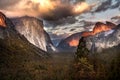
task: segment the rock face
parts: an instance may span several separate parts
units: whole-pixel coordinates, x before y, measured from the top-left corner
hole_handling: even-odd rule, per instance
[[[3,20],[4,24],[0,24],[0,52],[5,54],[6,53],[12,53],[10,54],[15,53],[25,53],[36,54],[40,56],[46,55],[46,52],[45,52],[40,49],[36,47],[30,43],[28,41],[25,37],[21,35],[15,30],[15,26],[13,24],[10,19],[7,18],[4,14],[0,12],[0,17],[1,15],[0,20]]]
[[[106,24],[99,22],[98,21],[95,25],[95,28],[94,26],[93,31],[85,32],[82,33],[82,36],[85,37],[89,36],[93,36],[97,34],[102,32],[111,30],[115,28],[116,26],[116,25],[110,22],[106,22]]]
[[[6,26],[5,21],[5,15],[4,14],[0,12],[0,25],[1,27],[5,27]]]
[[[83,33],[79,32],[81,33],[77,33],[70,36],[65,39],[60,41],[59,45],[56,47],[60,50],[58,51],[66,52],[70,52],[68,51],[73,52],[75,52],[79,43],[79,39],[81,38],[81,34]]]
[[[81,38],[82,37],[84,37],[86,41],[87,48],[91,51],[93,52],[95,51],[100,52],[104,49],[112,47],[117,45],[120,44],[120,39],[118,35],[120,30],[119,27],[119,25],[117,26],[114,24],[110,22],[106,22],[106,24],[99,22],[98,21],[95,25],[95,28],[94,26],[93,31],[86,31],[79,33],[74,34],[71,36],[62,41],[61,42],[58,47],[60,47],[63,51],[66,50],[69,52],[70,51],[74,51],[72,52],[76,51],[76,49],[78,45],[79,41]],[[73,40],[74,38],[74,42]]]
[[[120,34],[119,36],[120,32],[120,25],[117,25],[119,26],[115,26],[117,27],[110,30],[99,33],[93,36],[90,36],[86,37],[86,43],[87,41],[86,45],[87,43],[87,48],[93,52],[93,53],[96,52],[101,52],[102,50],[116,46],[120,44]]]
[[[40,66],[41,65],[37,63],[40,63],[41,59],[44,58],[48,57],[48,54],[44,51],[35,46],[30,43],[29,42],[25,37],[20,34],[15,30],[15,26],[13,24],[10,19],[6,18],[6,16],[0,13],[1,18],[0,16],[0,18],[0,19],[5,20],[4,21],[6,26],[4,28],[3,26],[5,25],[1,24],[0,27],[0,79],[3,80],[9,80],[7,79],[15,80],[13,79],[20,80],[18,79],[23,80],[27,80],[27,79],[31,80],[34,79],[30,77],[33,75],[29,75],[36,71],[36,67]],[[39,74],[37,73],[36,73],[37,75]],[[3,19],[2,19],[2,18],[5,18]]]
[[[43,22],[40,20],[36,18],[27,16],[23,16],[25,17],[16,18],[12,19],[12,20],[16,27],[15,27],[18,32],[26,37],[28,41],[36,46],[41,49],[45,51],[52,51],[50,50],[54,51],[57,49],[53,46],[53,45],[51,40],[48,34],[44,29],[43,26]]]

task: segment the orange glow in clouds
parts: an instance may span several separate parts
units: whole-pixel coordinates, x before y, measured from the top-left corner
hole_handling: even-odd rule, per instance
[[[67,0],[62,1],[64,0],[20,0],[20,2],[19,3],[9,7],[9,10],[3,10],[7,16],[13,17],[24,16],[26,15],[31,16],[43,18],[53,18],[57,16],[57,18],[62,17],[60,18],[64,17],[77,15],[89,10],[93,7],[92,5],[88,4],[85,2],[79,2],[72,4],[68,1],[70,0],[67,1]],[[67,2],[64,2],[65,1]]]
[[[79,3],[73,6],[73,13],[75,14],[79,14],[90,9],[90,7],[87,3],[83,2]]]
[[[45,14],[49,13],[49,11],[55,10],[56,6],[60,4],[60,0],[52,1],[54,0],[30,0],[35,3],[39,3],[39,8],[40,14],[44,14],[45,12]]]
[[[60,7],[67,7],[67,6],[71,7],[70,11],[71,9],[71,14],[75,15],[78,14],[79,14],[88,10],[90,10],[91,6],[85,2],[81,2],[71,5],[73,4],[66,3],[62,3],[62,0],[30,0],[34,3],[38,3],[39,5],[39,13],[42,14],[46,15],[46,14],[50,16],[56,15],[58,14],[53,14],[52,11],[53,11]]]
[[[61,0],[30,0],[35,3],[39,3],[40,5],[39,6],[40,10],[42,13],[46,13],[50,11],[51,10],[55,10],[57,6],[60,7],[58,6],[63,6],[64,4],[64,6],[68,4],[64,3],[61,3]],[[72,6],[73,6],[72,12],[74,13],[72,14],[78,14],[90,9],[90,6],[85,2],[81,2],[79,3],[78,3],[74,5],[69,5]]]

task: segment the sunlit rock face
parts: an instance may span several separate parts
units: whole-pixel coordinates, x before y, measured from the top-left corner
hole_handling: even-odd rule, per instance
[[[77,33],[70,36],[65,39],[60,41],[59,45],[57,46],[59,50],[59,51],[68,52],[75,52],[79,43],[79,39],[81,38],[82,33],[80,32],[81,33]]]
[[[95,25],[95,28],[94,26],[93,31],[85,32],[82,33],[83,38],[84,37],[93,36],[99,33],[106,31],[113,30],[111,29],[115,28],[116,25],[110,22],[106,22],[106,24],[99,22],[98,21]]]
[[[99,52],[103,50],[104,49],[112,47],[118,45],[120,42],[119,43],[119,39],[120,41],[119,36],[116,35],[120,33],[117,32],[116,34],[116,32],[118,28],[119,27],[114,24],[110,22],[103,23],[99,22],[97,22],[94,27],[92,31],[86,31],[74,34],[67,38],[61,41],[59,45],[57,46],[61,48],[60,49],[62,48],[63,52],[65,50],[69,51],[73,51],[73,53],[76,49],[78,45],[80,38],[83,37],[86,39],[86,44],[88,49],[94,52],[96,51]]]
[[[5,15],[1,12],[0,13],[0,26],[2,27],[6,27],[5,19]]]
[[[29,42],[30,42],[41,49],[45,51],[53,50],[54,52],[56,50],[52,43],[50,38],[48,34],[44,29],[43,26],[43,22],[40,20],[36,18],[27,16],[23,16],[25,17],[16,18],[12,19],[12,20],[16,27],[16,30],[21,34],[25,36]]]
[[[85,44],[87,44],[87,48],[93,52],[97,52],[95,51],[100,52],[104,49],[112,47],[116,45],[117,44],[119,43],[116,43],[116,40],[114,40],[115,35],[114,37],[113,35],[115,31],[116,30],[110,30],[108,31],[102,32],[92,36],[89,36],[85,38],[87,43]]]
[[[116,26],[114,25],[110,25],[113,23],[105,23],[107,24],[111,27],[108,27],[112,29],[108,30],[106,28],[106,31],[103,31],[98,33],[94,35],[85,37],[86,41],[87,48],[93,52],[93,53],[96,52],[101,52],[102,50],[116,46],[120,44],[120,34],[119,36],[120,32],[120,25]]]
[[[0,53],[2,53],[2,55],[0,55],[0,58],[2,58],[4,53],[5,56],[7,53],[12,54],[14,54],[10,56],[13,56],[15,54],[24,53],[26,54],[27,52],[30,56],[31,54],[34,58],[34,54],[35,55],[42,57],[47,54],[46,52],[38,48],[30,43],[29,42],[29,41],[16,30],[14,25],[10,19],[6,17],[3,13],[0,13],[0,15],[3,15],[4,19],[3,19],[5,23],[6,27],[4,27],[0,25]],[[9,57],[8,55],[7,57]]]
[[[18,34],[14,34],[15,33],[17,33],[14,28],[14,26],[12,22],[1,12],[0,13],[0,39],[5,39],[3,38],[14,36]],[[13,33],[14,35],[12,35]],[[18,36],[16,36],[16,37],[17,37]]]

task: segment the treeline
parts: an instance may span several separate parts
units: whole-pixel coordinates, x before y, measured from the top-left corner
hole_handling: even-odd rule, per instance
[[[89,51],[86,47],[86,43],[83,37],[80,41],[77,51],[75,54],[75,58],[73,67],[71,68],[74,68],[70,71],[73,71],[70,73],[72,73],[71,75],[73,80],[120,80],[120,49],[119,51],[120,47],[120,46],[118,46],[105,50],[100,53],[94,53],[94,54]]]

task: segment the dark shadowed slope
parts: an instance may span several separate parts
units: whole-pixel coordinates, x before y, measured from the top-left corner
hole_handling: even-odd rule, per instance
[[[4,20],[5,24],[6,25],[4,25],[0,23],[0,79],[3,80],[16,80],[14,79],[19,80],[19,79],[21,80],[25,80],[25,79],[29,80],[30,79],[32,75],[30,74],[32,74],[31,70],[32,68],[34,72],[35,70],[35,66],[39,64],[34,63],[37,61],[41,61],[41,58],[45,58],[48,57],[48,54],[40,49],[36,47],[27,41],[27,39],[23,36],[22,36],[14,29],[15,27],[11,21],[7,18],[6,17],[6,16],[1,13],[0,12],[0,16],[3,16],[1,17],[0,18],[0,19]],[[4,19],[1,18],[3,17]]]

